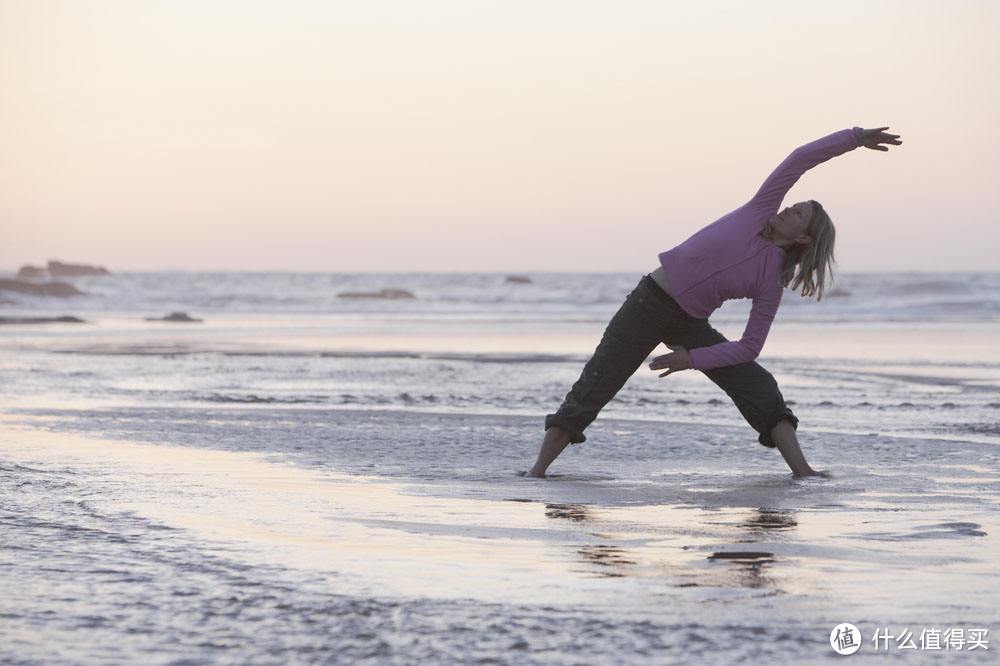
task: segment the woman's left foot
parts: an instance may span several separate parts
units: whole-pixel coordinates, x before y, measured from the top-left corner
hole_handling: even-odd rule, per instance
[[[820,471],[810,469],[810,470],[806,472],[793,474],[794,478],[804,478],[813,476],[817,476],[823,478],[832,478],[832,474],[826,470]]]
[[[523,476],[529,478],[545,478],[545,473],[541,474],[535,473],[533,469],[528,469],[530,470],[526,470],[518,472],[518,476]]]

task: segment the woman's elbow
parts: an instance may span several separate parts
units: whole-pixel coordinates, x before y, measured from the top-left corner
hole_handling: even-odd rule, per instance
[[[746,359],[742,362],[752,362],[758,357],[762,350],[762,345],[758,345],[753,343],[742,343],[743,352],[742,356]]]

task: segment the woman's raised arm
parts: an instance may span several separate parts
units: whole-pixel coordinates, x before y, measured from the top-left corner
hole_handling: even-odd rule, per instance
[[[797,148],[771,173],[751,200],[751,204],[760,212],[769,216],[777,211],[785,195],[806,171],[825,161],[861,146],[882,151],[889,150],[884,144],[900,145],[899,136],[884,132],[888,127],[869,129],[855,127],[838,131]]]

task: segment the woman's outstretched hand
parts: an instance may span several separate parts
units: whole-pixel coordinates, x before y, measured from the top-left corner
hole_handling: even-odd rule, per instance
[[[875,150],[884,151],[888,151],[888,147],[880,144],[901,145],[900,135],[890,134],[882,130],[888,130],[888,127],[881,127],[872,129],[863,129],[860,139],[860,145]]]
[[[669,354],[658,356],[648,365],[651,370],[659,370],[667,368],[666,372],[660,374],[659,377],[664,377],[674,372],[690,368],[689,353],[685,348],[677,346],[665,345],[673,351]]]

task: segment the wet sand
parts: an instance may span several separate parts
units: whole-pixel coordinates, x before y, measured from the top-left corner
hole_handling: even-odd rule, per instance
[[[829,647],[829,632],[838,622],[853,622],[868,640],[874,628],[993,627],[1000,596],[1000,477],[994,445],[842,437],[843,459],[817,466],[834,470],[834,479],[793,479],[767,454],[737,470],[710,427],[673,426],[699,449],[672,460],[643,457],[620,465],[611,446],[573,447],[560,470],[546,481],[521,478],[505,453],[495,467],[462,468],[452,477],[431,473],[424,479],[309,463],[309,453],[239,450],[229,442],[206,439],[194,447],[50,431],[52,420],[7,416],[0,423],[0,452],[5,470],[4,566],[1,570],[4,645],[0,656],[53,663],[163,663],[189,655],[246,663],[281,663],[262,646],[214,640],[218,632],[286,639],[284,658],[299,656],[310,626],[327,627],[328,639],[315,655],[351,653],[383,663],[411,663],[415,655],[463,660],[487,656],[499,663],[582,663],[604,658],[621,663],[735,663],[750,658],[792,663],[838,658]],[[342,603],[380,605],[371,612],[385,620],[406,610],[425,624],[376,630],[349,639],[316,615],[294,620],[274,605],[309,606],[332,594]],[[215,569],[199,570],[200,590],[189,590],[187,567],[207,560],[236,571],[252,587],[281,584],[286,592],[266,594],[270,605],[246,597],[229,619],[215,617],[203,627],[193,620],[233,594],[233,583]],[[527,419],[450,415],[476,435],[500,428],[534,433]],[[622,441],[663,435],[657,424],[605,419],[594,431],[619,432]],[[417,448],[431,417],[398,412],[395,436]],[[907,658],[907,664],[945,655],[919,651],[874,651],[869,641],[853,659]],[[375,414],[330,414],[333,441]],[[495,628],[483,617],[485,610],[507,626],[505,647],[482,643]],[[71,550],[88,533],[88,556],[61,560],[50,550]],[[157,563],[157,553],[184,552],[178,572]],[[170,629],[159,610],[186,598]],[[953,656],[965,663],[985,663],[984,649]],[[144,571],[123,594],[119,582]],[[373,456],[395,444],[391,441],[373,445]],[[427,626],[428,619],[443,612],[442,626]],[[117,654],[94,639],[120,645]],[[53,645],[74,646],[61,657]]]

